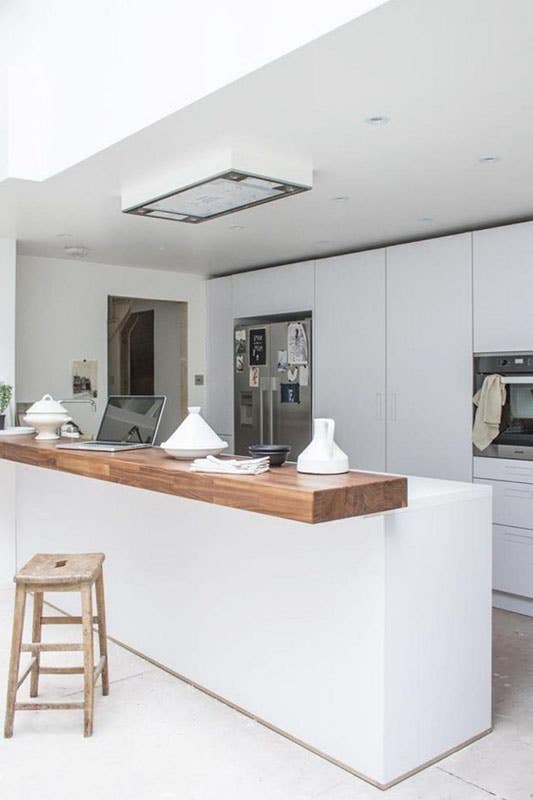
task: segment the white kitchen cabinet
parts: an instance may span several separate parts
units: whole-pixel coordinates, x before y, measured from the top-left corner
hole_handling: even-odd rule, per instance
[[[533,484],[533,461],[524,461],[517,459],[507,459],[477,456],[473,460],[473,472],[475,478],[486,479],[498,481]],[[530,522],[532,523],[526,526],[533,529],[533,515]]]
[[[349,456],[351,467],[380,471],[385,469],[385,265],[385,250],[375,250],[319,260],[316,265],[316,295],[314,321],[315,416],[333,417],[336,422],[336,439],[339,445]]]
[[[474,232],[473,237],[474,333],[474,351],[479,352],[533,351],[533,316],[531,312],[531,297],[533,293],[533,221]]]
[[[493,494],[493,584],[495,592],[494,604],[498,607],[533,616],[533,462],[507,459],[475,457],[474,462],[474,482],[491,485]]]
[[[493,520],[495,524],[529,529],[533,529],[533,485],[529,483],[481,479],[476,478],[474,483],[492,485],[493,501]]]
[[[206,406],[205,417],[218,434],[224,437],[231,437],[233,433],[233,316],[232,303],[233,289],[232,276],[207,281],[207,362],[206,385]]]
[[[533,531],[519,528],[500,525],[493,525],[493,587],[497,591],[520,596],[528,599],[533,598]]]
[[[387,471],[440,478],[469,481],[472,476],[471,408],[472,382],[472,298],[471,275],[471,233],[387,247]]]
[[[294,312],[312,311],[314,306],[314,260],[233,275],[233,317],[237,318],[269,315]]]

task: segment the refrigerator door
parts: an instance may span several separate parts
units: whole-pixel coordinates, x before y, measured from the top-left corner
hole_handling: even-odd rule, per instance
[[[248,447],[253,444],[268,442],[266,427],[270,412],[269,407],[270,395],[267,391],[270,385],[269,379],[270,371],[269,325],[260,323],[252,325],[236,325],[234,332],[234,384],[235,412],[234,416],[235,454],[249,456]]]
[[[266,417],[265,434],[269,437],[265,441],[276,444],[286,444],[291,446],[289,460],[294,461],[311,440],[312,422],[311,319],[302,319],[292,322],[275,322],[270,324],[270,344],[269,348],[271,383],[268,402],[264,404]],[[307,349],[307,364],[290,364],[291,354],[288,343],[290,326],[297,322],[304,327]],[[287,355],[288,362],[284,363]]]

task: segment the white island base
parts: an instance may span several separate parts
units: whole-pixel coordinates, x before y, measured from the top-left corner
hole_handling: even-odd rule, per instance
[[[103,551],[106,555],[105,571],[109,632],[114,638],[296,741],[383,789],[491,730],[491,499],[488,487],[414,478],[409,480],[409,508],[397,511],[312,525],[23,465],[17,465],[17,559],[19,566],[37,552]],[[70,613],[79,613],[73,595],[49,595],[48,600]]]

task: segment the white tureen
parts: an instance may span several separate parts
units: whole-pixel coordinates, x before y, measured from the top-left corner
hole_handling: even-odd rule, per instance
[[[161,448],[170,455],[178,459],[191,459],[218,454],[228,447],[228,443],[222,440],[201,416],[201,407],[188,407],[189,414],[167,441],[161,444]]]
[[[24,422],[37,430],[36,440],[52,440],[59,439],[58,429],[66,422],[70,420],[70,416],[64,407],[59,402],[54,400],[48,393],[43,398],[32,405],[27,411],[24,417]]]

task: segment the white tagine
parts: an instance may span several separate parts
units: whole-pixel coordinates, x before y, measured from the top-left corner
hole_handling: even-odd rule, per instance
[[[297,470],[304,473],[319,474],[336,474],[348,472],[349,468],[348,456],[338,447],[334,440],[335,423],[333,419],[323,418],[314,419],[313,439],[306,449],[299,456],[297,462]]]
[[[24,417],[24,422],[37,430],[36,440],[51,440],[60,439],[58,429],[65,423],[71,419],[67,411],[59,402],[54,400],[48,393],[41,400],[34,403],[27,411]]]
[[[200,407],[188,407],[189,414],[167,441],[161,444],[161,448],[170,455],[178,459],[193,459],[218,454],[228,447],[228,443],[221,439],[202,417]]]

